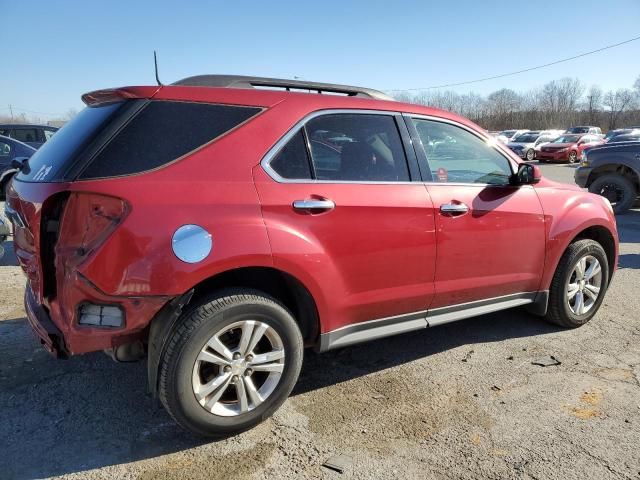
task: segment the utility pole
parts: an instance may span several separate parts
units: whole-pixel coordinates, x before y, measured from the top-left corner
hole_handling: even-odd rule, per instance
[[[9,104],[9,108],[10,112],[11,120],[13,123],[13,113],[12,106],[13,105]]]

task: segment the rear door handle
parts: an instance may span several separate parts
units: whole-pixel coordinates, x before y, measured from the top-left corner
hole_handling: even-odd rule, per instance
[[[451,215],[459,215],[467,213],[469,211],[469,207],[463,203],[449,203],[445,204],[441,204],[440,209],[441,213]]]
[[[335,209],[335,204],[332,200],[326,199],[308,199],[306,200],[295,200],[293,203],[293,208],[297,210],[310,211],[310,210],[321,211],[329,211]]]

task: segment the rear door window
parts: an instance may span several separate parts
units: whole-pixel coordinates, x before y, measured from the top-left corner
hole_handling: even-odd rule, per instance
[[[167,164],[207,144],[241,124],[260,112],[261,108],[251,107],[168,101],[151,101],[120,131],[88,165],[80,174],[80,178],[84,179],[120,176],[144,172]],[[52,143],[60,133],[56,133],[51,140]]]
[[[324,115],[311,119],[305,126],[310,147],[315,176],[318,180],[333,181],[358,181],[389,182],[410,181],[407,160],[400,135],[394,117],[390,115],[340,113]]]

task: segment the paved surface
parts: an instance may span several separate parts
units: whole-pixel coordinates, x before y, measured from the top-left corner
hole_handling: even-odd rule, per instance
[[[311,478],[562,479],[636,479],[640,477],[640,304],[640,210],[618,218],[622,242],[620,268],[599,314],[587,326],[571,331],[555,328],[519,310],[502,312],[321,355],[308,352],[301,378],[293,396],[273,418],[245,434],[219,442],[204,442],[181,431],[160,408],[155,408],[145,392],[145,364],[116,364],[100,353],[57,362],[39,348],[27,327],[21,302],[23,279],[11,256],[0,262],[0,479],[23,479],[56,476],[71,478],[199,478],[216,479]],[[546,176],[572,182],[571,166],[542,166]],[[321,466],[328,458],[340,454],[349,457],[343,475]],[[561,364],[544,367],[531,364],[554,356]]]

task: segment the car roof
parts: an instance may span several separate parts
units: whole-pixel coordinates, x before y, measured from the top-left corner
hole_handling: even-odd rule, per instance
[[[303,115],[317,110],[346,109],[373,110],[431,116],[453,121],[469,126],[486,134],[486,130],[467,119],[451,112],[431,107],[395,101],[384,93],[363,87],[355,87],[342,85],[267,78],[263,77],[223,76],[213,76],[203,75],[181,80],[172,85],[146,86],[129,86],[93,91],[82,95],[83,102],[90,106],[128,99],[143,98],[158,100],[188,101],[240,105],[269,108],[286,103],[288,107]],[[246,86],[248,81],[255,82],[250,86]],[[278,88],[260,88],[265,86]]]
[[[6,143],[18,145],[20,145],[29,149],[36,151],[37,150],[33,147],[23,142],[17,140],[10,137],[0,135],[0,140]]]

